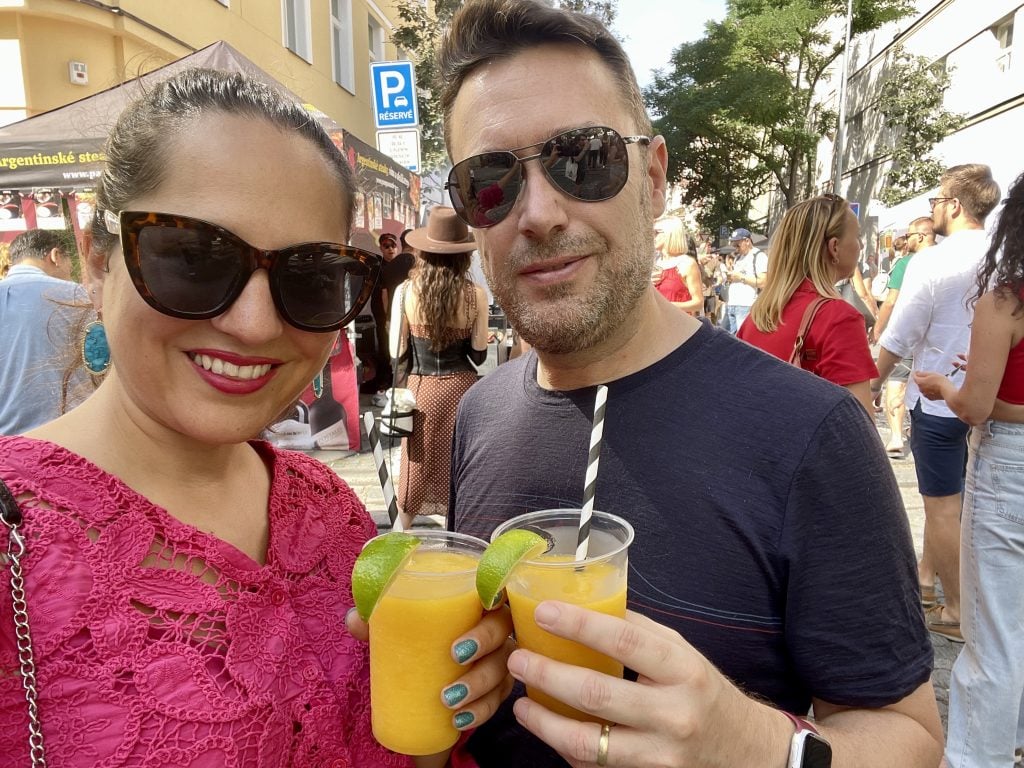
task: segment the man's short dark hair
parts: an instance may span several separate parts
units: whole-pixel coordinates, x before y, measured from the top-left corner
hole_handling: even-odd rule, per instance
[[[621,88],[629,111],[636,123],[635,128],[641,134],[651,134],[651,126],[642,95],[628,57],[620,43],[597,18],[584,14],[555,8],[537,0],[469,0],[454,17],[438,51],[437,70],[446,146],[450,149],[451,116],[455,100],[466,77],[477,67],[495,59],[509,58],[525,50],[544,44],[563,44],[583,47],[592,51],[604,62]]]
[[[1000,201],[1000,189],[998,183],[993,179],[990,167],[984,164],[974,163],[954,166],[945,171],[940,182],[941,195],[956,198],[974,223],[981,225]]]
[[[32,229],[18,235],[11,243],[9,254],[12,265],[27,259],[44,260],[53,248],[57,248],[64,253],[65,245],[61,232],[54,230]]]

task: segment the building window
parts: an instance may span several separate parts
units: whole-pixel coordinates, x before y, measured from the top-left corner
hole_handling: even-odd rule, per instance
[[[1014,15],[1011,14],[995,24],[990,29],[999,45],[999,51],[996,62],[999,69],[1004,72],[1010,69],[1013,40]]]
[[[372,15],[368,17],[368,41],[369,57],[371,62],[380,61],[384,61],[384,30]]]
[[[354,74],[353,46],[351,0],[331,0],[331,35],[333,79],[338,84],[354,94],[355,93]]]
[[[309,0],[282,0],[284,39],[284,46],[308,62],[312,63],[312,50]]]

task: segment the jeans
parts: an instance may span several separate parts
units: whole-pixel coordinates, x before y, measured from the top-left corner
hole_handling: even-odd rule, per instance
[[[951,768],[1012,768],[1015,748],[1024,745],[1024,425],[991,421],[972,432],[963,510],[961,546],[961,627],[966,643],[952,669],[946,753]]]
[[[751,310],[750,306],[727,304],[725,319],[726,330],[735,335]]]

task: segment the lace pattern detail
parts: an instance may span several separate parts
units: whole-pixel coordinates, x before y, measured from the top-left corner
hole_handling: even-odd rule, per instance
[[[38,675],[40,714],[49,764],[61,766],[229,767],[326,766],[412,766],[411,759],[388,752],[373,740],[370,727],[367,648],[348,634],[343,619],[351,604],[350,573],[362,544],[376,529],[355,494],[326,467],[304,455],[252,444],[273,466],[268,554],[263,567],[227,543],[179,521],[85,459],[49,443],[14,436],[0,439],[0,474],[18,499],[25,515],[27,596]],[[0,572],[0,752],[6,765],[28,765],[26,704],[18,671],[7,570]]]

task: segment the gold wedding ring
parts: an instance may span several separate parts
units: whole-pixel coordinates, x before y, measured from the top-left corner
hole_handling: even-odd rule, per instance
[[[609,742],[612,725],[608,724],[603,724],[601,730],[598,745],[596,764],[603,767],[607,765]]]

